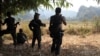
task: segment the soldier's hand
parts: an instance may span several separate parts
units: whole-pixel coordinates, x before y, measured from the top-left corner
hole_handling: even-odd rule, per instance
[[[46,27],[46,24],[43,24],[44,27]]]
[[[18,21],[16,24],[20,24]]]

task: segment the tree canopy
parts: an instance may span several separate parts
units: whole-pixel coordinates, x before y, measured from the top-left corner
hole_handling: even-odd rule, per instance
[[[37,8],[41,5],[42,5],[46,8],[48,9],[49,8],[53,8],[53,6],[66,7],[71,6],[69,5],[73,5],[66,0],[0,0],[0,15],[3,15],[4,16],[7,11],[12,11],[13,14],[17,14],[15,13],[22,11],[29,10],[33,9],[35,11],[39,9]],[[99,4],[100,0],[94,0],[97,1]],[[52,6],[52,4],[53,4],[53,5]]]
[[[96,3],[100,3],[100,0],[94,0],[98,2]]]
[[[53,5],[55,5],[55,6],[60,6],[60,7],[68,7],[71,4],[65,0],[2,0],[0,1],[0,14],[5,15],[6,12],[8,11],[11,11],[13,14],[16,14],[17,12],[20,12],[20,11],[30,10],[33,9],[35,11],[38,10],[38,8],[40,5],[43,5],[45,8],[53,8]],[[52,4],[53,4],[53,5]]]

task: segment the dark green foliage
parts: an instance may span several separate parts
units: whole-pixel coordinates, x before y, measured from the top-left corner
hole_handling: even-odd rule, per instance
[[[34,9],[32,10],[37,11],[39,6],[42,5],[46,8],[48,9],[49,8],[53,8],[53,5],[50,3],[53,3],[53,1],[49,0],[2,0],[0,3],[0,12],[1,10],[0,15],[2,14],[3,17],[7,11],[12,11],[13,14],[17,14],[15,13],[28,10]],[[66,7],[64,6],[68,7],[70,3],[66,2],[68,1],[65,2],[65,0],[58,0],[60,1],[56,3],[56,6],[61,6],[61,7],[63,6]],[[57,0],[55,0],[55,1],[56,1]],[[54,3],[55,3],[56,2],[54,2]],[[57,5],[58,4],[60,5]]]
[[[100,1],[100,0],[96,0],[98,3],[99,5]]]

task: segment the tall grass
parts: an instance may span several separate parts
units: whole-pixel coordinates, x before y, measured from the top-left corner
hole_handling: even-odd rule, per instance
[[[100,32],[100,21],[98,20],[93,21],[95,22],[91,22],[89,21],[88,23],[88,21],[84,23],[85,22],[72,22],[68,23],[68,25],[67,26],[63,26],[64,34],[74,35],[78,35],[83,36],[88,35],[94,33],[94,30],[96,32]],[[20,22],[20,24],[17,28],[17,33],[21,27],[22,28],[24,32],[30,40],[31,38],[32,40],[33,35],[31,30],[30,30],[28,26],[29,22],[27,22],[23,21],[25,22]],[[49,35],[49,29],[48,31],[49,25],[47,22],[46,27],[41,27],[42,33],[42,35]],[[4,35],[4,37],[3,35],[4,39],[12,39],[11,36],[12,35]]]
[[[95,32],[99,33],[100,31],[100,17],[95,17],[93,21],[94,23],[94,32],[97,33]]]

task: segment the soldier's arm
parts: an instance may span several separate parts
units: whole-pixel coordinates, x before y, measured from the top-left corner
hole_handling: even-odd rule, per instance
[[[28,38],[25,33],[22,34],[24,35],[26,42],[27,40],[27,44],[29,44]]]
[[[29,23],[29,29],[32,30],[33,30],[32,21]]]
[[[62,20],[63,24],[66,25],[67,25],[67,23],[64,16],[63,15]]]
[[[3,23],[2,21],[2,25],[5,25],[7,21],[7,19],[5,19]]]
[[[21,23],[17,22],[14,24],[17,25]]]
[[[40,26],[44,26],[45,27],[47,25],[43,23],[39,20],[39,22]]]
[[[50,26],[52,26],[53,25],[52,20],[52,16],[50,19]]]
[[[52,16],[50,19],[49,30],[50,32],[51,30],[51,26],[53,25],[52,20]]]
[[[19,24],[21,23],[17,22],[16,21],[15,26],[17,29],[17,25],[21,25]]]
[[[25,38],[25,40],[29,40],[28,39],[25,33],[23,33],[23,35]]]

